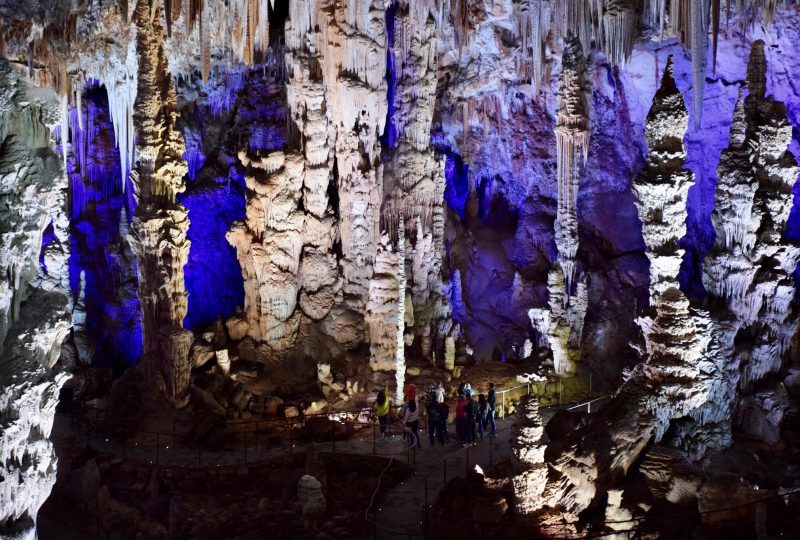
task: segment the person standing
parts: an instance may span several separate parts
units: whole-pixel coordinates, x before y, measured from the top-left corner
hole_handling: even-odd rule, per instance
[[[435,446],[435,440],[440,423],[439,419],[440,409],[440,403],[437,401],[435,393],[432,392],[428,399],[428,402],[426,407],[427,417],[428,434],[431,447]]]
[[[449,442],[448,425],[449,407],[442,398],[442,402],[437,402],[439,409],[439,422],[437,426],[437,436],[441,445],[444,445]]]
[[[465,442],[465,437],[467,418],[467,413],[466,409],[467,403],[464,393],[459,393],[455,411],[456,417],[455,416],[457,438],[459,442]]]
[[[488,408],[488,403],[485,394],[479,394],[478,407],[478,420],[477,418],[478,434],[482,440],[484,436],[485,423],[487,422]]]
[[[436,399],[437,402],[440,403],[444,402],[445,389],[444,388],[443,384],[440,380],[434,390]]]
[[[391,402],[388,397],[388,384],[386,390],[378,392],[376,401],[373,407],[375,413],[378,419],[380,426],[380,431],[382,438],[385,438],[389,414],[391,407]]]
[[[466,397],[466,430],[465,443],[470,444],[476,440],[476,423],[478,416],[477,411],[478,413],[477,403],[470,397]]]
[[[420,447],[420,443],[418,431],[419,427],[419,411],[417,401],[415,398],[408,401],[408,406],[405,413],[404,422],[408,435],[411,439],[411,447]]]
[[[491,427],[491,433],[488,435],[494,439],[496,436],[496,424],[495,420],[496,402],[496,398],[495,385],[493,382],[489,384],[489,390],[487,398],[488,411],[487,412],[487,420]]]

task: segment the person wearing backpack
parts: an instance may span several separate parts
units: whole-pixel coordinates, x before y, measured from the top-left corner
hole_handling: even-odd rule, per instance
[[[388,397],[388,384],[386,390],[378,392],[376,401],[374,405],[374,411],[379,421],[381,437],[385,438],[391,404],[391,402]]]

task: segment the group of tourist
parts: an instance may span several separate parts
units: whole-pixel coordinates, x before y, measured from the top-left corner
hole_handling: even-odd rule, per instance
[[[476,395],[468,381],[459,385],[455,414],[456,435],[458,442],[464,445],[472,444],[479,438],[483,439],[485,430],[491,428],[490,437],[496,437],[495,411],[496,407],[495,383],[490,383],[488,393]],[[434,387],[430,387],[427,392],[427,402],[425,408],[430,445],[434,447],[437,439],[442,446],[449,443],[448,422],[450,410],[445,398],[445,390],[441,381]],[[419,434],[420,408],[417,398],[416,386],[410,383],[404,390],[404,396],[401,414],[404,428],[404,436],[409,438],[413,447],[421,447]],[[373,408],[379,422],[381,437],[385,438],[391,410],[391,402],[387,385],[386,389],[379,392]]]
[[[483,439],[485,430],[491,427],[490,437],[494,438],[496,434],[495,412],[496,408],[496,396],[494,383],[490,383],[488,394],[478,394],[476,402],[475,393],[470,384],[466,382],[461,384],[459,388],[456,409],[455,421],[458,440],[465,445],[473,443],[478,437]]]

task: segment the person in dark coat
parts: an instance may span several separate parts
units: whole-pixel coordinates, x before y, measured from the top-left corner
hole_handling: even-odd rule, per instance
[[[478,413],[477,424],[479,437],[482,439],[484,438],[484,434],[485,424],[487,422],[488,408],[488,403],[485,395],[480,393],[478,403]]]
[[[465,423],[466,427],[465,442],[468,443],[473,443],[476,439],[476,423],[478,416],[478,409],[476,401],[470,398],[467,398],[466,403],[466,419]]]
[[[439,413],[440,415],[440,405],[436,400],[434,395],[430,396],[426,407],[427,417],[428,434],[431,446],[434,447],[437,434],[440,424]]]
[[[437,403],[439,407],[439,416],[438,418],[439,422],[437,426],[437,437],[441,445],[444,445],[449,442],[448,425],[449,407],[443,399],[442,401]]]
[[[463,443],[466,439],[467,423],[467,409],[466,411],[467,401],[465,395],[460,392],[455,411],[456,415],[455,420],[457,437],[458,441]]]
[[[496,424],[495,420],[496,408],[496,401],[495,384],[490,382],[489,386],[489,390],[487,398],[488,411],[487,412],[487,422],[491,427],[491,431],[489,436],[493,438],[496,437]]]

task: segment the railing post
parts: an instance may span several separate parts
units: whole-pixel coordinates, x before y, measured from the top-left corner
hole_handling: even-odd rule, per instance
[[[502,418],[504,419],[506,415],[505,397],[506,393],[504,390],[502,393]]]

